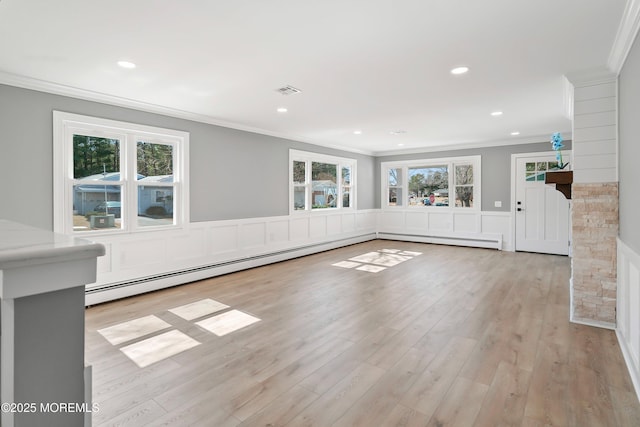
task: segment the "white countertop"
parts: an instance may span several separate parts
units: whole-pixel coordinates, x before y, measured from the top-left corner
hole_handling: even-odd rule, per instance
[[[0,270],[19,267],[31,266],[99,257],[105,254],[104,245],[87,240],[55,233],[48,231],[5,220],[0,220]]]

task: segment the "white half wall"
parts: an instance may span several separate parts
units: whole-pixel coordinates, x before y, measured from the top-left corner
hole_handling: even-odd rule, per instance
[[[376,238],[377,210],[361,210],[343,213],[327,212],[303,213],[285,216],[191,223],[183,229],[155,231],[143,233],[80,236],[104,244],[106,249],[105,256],[98,258],[98,278],[96,283],[86,287],[86,304],[90,305],[163,288],[310,254]]]
[[[105,245],[106,254],[98,259],[98,282],[86,287],[86,304],[90,305],[203,279],[369,240],[377,237],[398,240],[493,248],[511,251],[511,214],[507,212],[459,212],[447,211],[427,212],[411,209],[401,211],[363,210],[343,213],[329,212],[312,212],[285,216],[191,223],[187,228],[176,230],[152,231],[145,233],[83,236]]]
[[[617,325],[616,332],[637,396],[640,396],[640,255],[624,244],[619,238],[617,244],[617,275],[618,279],[617,296]]]
[[[429,243],[441,243],[445,244],[489,248],[512,251],[511,224],[511,212],[463,212],[448,210],[438,211],[437,210],[404,209],[382,210],[378,215],[377,233],[380,238],[415,241]]]

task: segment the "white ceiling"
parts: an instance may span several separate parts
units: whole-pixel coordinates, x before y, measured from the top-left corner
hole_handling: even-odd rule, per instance
[[[571,122],[564,114],[563,74],[606,66],[625,7],[625,0],[232,0],[113,0],[104,2],[81,0],[0,0],[0,81],[93,99],[328,146],[372,154],[440,148],[545,141],[556,130],[570,135]],[[303,92],[285,97],[274,90],[290,84]],[[461,64],[470,67],[469,74],[453,76],[450,69]],[[132,71],[118,67],[115,62],[124,59],[138,64]],[[277,107],[288,107],[288,113],[276,113]],[[501,117],[491,117],[491,111],[504,111]],[[398,129],[407,133],[391,135]]]

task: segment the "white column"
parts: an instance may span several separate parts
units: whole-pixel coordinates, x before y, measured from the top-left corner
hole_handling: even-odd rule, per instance
[[[0,219],[0,308],[1,312],[0,385],[0,400],[3,405],[0,424],[4,427],[22,426],[45,427],[80,427],[84,425],[85,413],[66,409],[59,410],[62,404],[85,405],[84,352],[84,285],[96,282],[96,257],[104,255],[104,246],[95,243],[28,227]]]
[[[573,87],[573,130],[572,147],[573,175],[571,212],[572,236],[571,321],[614,329],[616,322],[617,274],[618,195],[617,136],[617,76],[606,69],[567,77]]]

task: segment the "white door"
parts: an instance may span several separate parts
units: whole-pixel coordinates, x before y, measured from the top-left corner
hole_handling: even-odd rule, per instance
[[[557,165],[554,155],[542,155],[533,157],[520,157],[516,159],[516,193],[515,208],[516,236],[515,247],[517,251],[522,251],[565,255],[569,255],[569,202],[564,195],[555,189],[555,185],[546,185],[544,181],[546,172]]]

